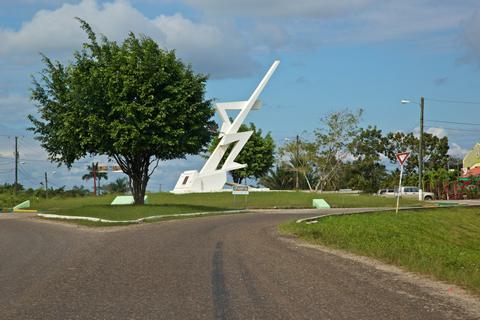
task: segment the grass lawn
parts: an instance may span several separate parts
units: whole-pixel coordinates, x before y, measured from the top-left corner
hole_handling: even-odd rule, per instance
[[[31,199],[32,208],[37,209],[42,212],[62,215],[95,217],[111,220],[132,220],[150,216],[176,214],[199,212],[231,210],[249,208],[312,208],[312,198],[323,198],[333,207],[392,207],[396,204],[394,199],[367,195],[335,194],[319,194],[303,192],[252,192],[246,200],[244,195],[235,197],[229,192],[194,194],[176,195],[166,192],[149,194],[149,205],[143,206],[109,206],[116,195],[94,196],[71,198]],[[419,205],[418,201],[411,199],[404,199],[402,205]],[[20,202],[28,199],[16,199]]]
[[[370,207],[395,207],[395,198],[380,197],[369,195],[339,194],[331,193],[286,192],[252,192],[247,197],[247,201],[245,201],[245,196],[237,196],[235,200],[230,192],[210,193],[204,193],[177,195],[165,192],[159,193],[148,193],[149,203],[153,205],[186,205],[212,207],[227,209],[260,208],[312,208],[312,199],[319,198],[324,198],[332,207],[339,208]],[[37,199],[31,198],[32,208],[47,211],[67,210],[84,206],[105,205],[109,205],[116,195],[97,196],[96,197],[90,196],[85,197],[67,198]],[[15,199],[2,202],[0,198],[0,205],[4,207],[12,206],[28,199],[20,196]],[[414,199],[401,199],[401,206],[417,206],[422,203]]]
[[[398,214],[387,212],[328,217],[321,219],[315,224],[308,224],[291,222],[280,226],[280,232],[288,234],[293,234],[312,243],[327,245],[334,248],[346,250],[358,254],[373,257],[388,263],[404,267],[408,270],[429,275],[470,289],[476,293],[480,294],[480,208],[474,208],[456,207],[450,208],[415,210],[402,211]]]
[[[368,195],[360,195],[329,193],[289,192],[279,192],[252,192],[247,197],[247,207],[252,209],[257,208],[312,208],[312,200],[318,198],[323,198],[333,207],[339,208],[364,207],[395,207],[395,199]],[[245,196],[237,196],[234,204],[232,193],[228,192],[221,192],[219,193],[212,193],[176,195],[168,193],[156,193],[148,195],[152,203],[161,204],[190,204],[221,207],[224,208],[245,208]],[[419,205],[419,201],[412,199],[402,199],[402,205],[406,206]]]

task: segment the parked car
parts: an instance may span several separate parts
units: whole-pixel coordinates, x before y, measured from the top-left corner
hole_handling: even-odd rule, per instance
[[[419,194],[419,188],[417,187],[409,186],[405,186],[400,188],[400,196],[405,197],[417,198],[418,200]],[[380,189],[377,193],[377,195],[382,196],[392,197],[397,196],[397,192],[396,189]],[[433,200],[434,198],[434,193],[428,192],[422,192],[423,196],[423,200]]]
[[[415,196],[418,200],[419,194],[419,187],[405,186],[400,188],[400,196],[405,197],[410,197],[415,198]],[[434,198],[434,193],[430,192],[426,192],[424,191],[422,192],[423,196],[423,200],[433,200]]]
[[[393,189],[380,189],[377,193],[378,196],[394,196],[395,194],[395,190]]]

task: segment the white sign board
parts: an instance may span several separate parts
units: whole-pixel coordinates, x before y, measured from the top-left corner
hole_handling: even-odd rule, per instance
[[[232,188],[232,195],[248,195],[249,193],[248,186],[244,185],[234,185]]]

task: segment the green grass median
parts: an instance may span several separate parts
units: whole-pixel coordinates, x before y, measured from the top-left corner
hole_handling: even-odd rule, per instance
[[[333,207],[339,208],[354,207],[393,207],[396,199],[366,195],[331,193],[285,192],[252,192],[247,196],[233,196],[230,192],[208,193],[177,195],[165,193],[152,193],[148,194],[149,205],[139,206],[129,205],[109,206],[116,195],[93,196],[70,198],[30,199],[33,207],[43,213],[72,216],[83,216],[117,221],[124,220],[132,220],[155,216],[179,214],[186,214],[198,212],[214,212],[243,209],[274,208],[312,208],[312,200],[316,198],[323,198]],[[402,205],[409,206],[419,205],[420,203],[413,199],[406,199],[402,201]]]
[[[328,246],[375,258],[385,262],[403,267],[411,271],[431,275],[438,279],[457,284],[480,294],[480,208],[476,207],[469,208],[461,207],[451,208],[412,210],[401,211],[398,215],[393,212],[384,212],[338,216],[332,216],[319,219],[318,223],[312,224],[290,222],[280,226],[280,231],[285,234],[293,234],[309,242]]]
[[[301,192],[271,191],[273,192],[250,192],[245,202],[245,196],[236,196],[235,200],[230,192],[208,193],[201,193],[180,195],[176,195],[168,193],[157,193],[149,195],[151,203],[186,204],[190,204],[210,206],[217,206],[225,208],[243,208],[246,206],[253,209],[256,208],[312,208],[312,200],[320,198],[325,199],[332,207],[339,208],[368,207],[394,207],[396,203],[394,198],[381,197],[364,194],[321,193]],[[402,199],[402,205],[407,206],[420,205],[419,201],[412,199]]]
[[[160,205],[203,206],[205,207],[227,209],[242,209],[246,207],[251,209],[258,208],[312,208],[312,200],[318,198],[324,198],[333,208],[377,207],[395,207],[395,199],[368,195],[329,193],[289,192],[252,192],[247,196],[238,196],[234,197],[230,192],[208,193],[203,193],[176,195],[169,193],[163,192],[161,193],[148,193],[149,205]],[[115,197],[115,194],[95,197],[91,196],[86,197],[41,199],[30,199],[32,203],[32,207],[44,211],[68,211],[75,208],[93,206],[98,205],[104,207],[108,206]],[[422,203],[414,199],[402,199],[401,206],[417,206]],[[117,208],[120,206],[115,206],[111,208]],[[22,201],[27,200],[22,198]]]
[[[165,192],[159,193],[148,193],[149,204],[154,205],[184,205],[214,207],[226,209],[259,208],[312,208],[312,200],[320,198],[325,199],[333,208],[378,207],[395,207],[395,198],[381,197],[363,194],[320,193],[275,191],[273,192],[252,192],[247,196],[238,196],[234,197],[230,192],[208,193],[202,193],[178,195]],[[56,211],[95,205],[106,206],[112,202],[116,195],[106,195],[96,197],[92,196],[80,197],[56,197],[48,199],[31,198],[19,196],[15,201],[7,203],[3,203],[3,206],[12,206],[26,200],[30,200],[32,204],[32,208],[44,211]],[[402,199],[401,206],[417,206],[422,204],[414,199]]]

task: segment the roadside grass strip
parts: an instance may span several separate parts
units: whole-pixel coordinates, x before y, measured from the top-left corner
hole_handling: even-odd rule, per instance
[[[279,227],[280,233],[294,235],[311,243],[351,252],[355,254],[371,257],[386,263],[402,267],[410,271],[428,275],[440,280],[456,284],[480,294],[480,207],[451,207],[447,208],[403,210],[396,214],[392,211],[374,212],[363,214],[331,215],[323,217],[304,219],[283,224]]]
[[[190,217],[210,215],[231,214],[240,213],[244,213],[248,210],[229,210],[225,211],[218,211],[196,212],[188,213],[170,214],[150,216],[132,220],[111,220],[100,218],[81,216],[72,216],[64,215],[50,214],[38,213],[36,216],[49,219],[72,220],[80,220],[87,221],[104,223],[109,224],[136,224],[145,222],[153,220],[159,220],[169,218]]]

